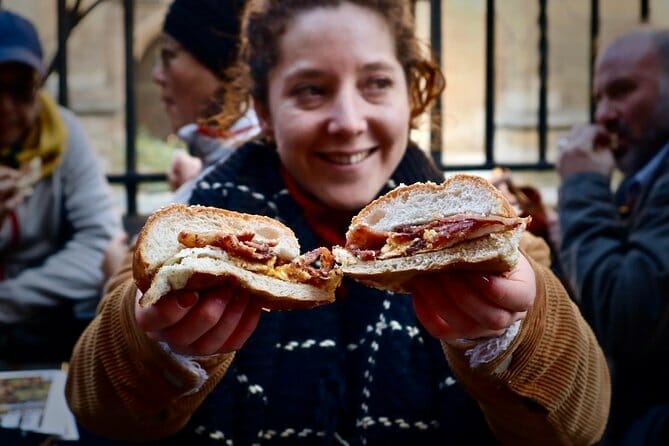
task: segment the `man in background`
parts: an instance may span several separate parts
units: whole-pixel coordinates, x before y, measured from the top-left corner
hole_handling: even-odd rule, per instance
[[[45,74],[42,50],[35,28],[28,20],[7,10],[0,10],[0,367],[19,367],[25,364],[52,363],[69,359],[71,349],[97,303],[104,277],[102,267],[105,251],[112,237],[121,232],[119,215],[114,211],[109,189],[82,129],[72,113],[60,107],[40,88]]]
[[[597,103],[595,123],[575,127],[570,134],[560,140],[557,167],[562,180],[559,193],[559,210],[561,233],[560,255],[565,276],[570,280],[583,313],[592,326],[609,358],[613,380],[611,413],[606,444],[642,445],[669,444],[669,298],[669,31],[639,30],[620,37],[607,47],[597,62],[594,87]],[[624,179],[614,194],[610,189],[612,173],[617,166]]]

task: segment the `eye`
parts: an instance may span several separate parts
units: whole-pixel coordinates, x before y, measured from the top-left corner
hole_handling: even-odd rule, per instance
[[[295,87],[292,91],[292,95],[300,97],[318,96],[323,94],[323,90],[320,86],[313,84],[302,84],[304,85],[299,85]]]
[[[367,83],[367,87],[371,89],[378,90],[384,90],[390,88],[392,85],[392,80],[388,77],[374,77],[369,79]]]
[[[614,82],[608,87],[607,92],[608,96],[614,99],[621,99],[633,92],[637,87],[637,83],[630,79],[621,79]]]
[[[176,48],[172,48],[165,46],[161,48],[160,47],[159,56],[160,61],[164,67],[169,67],[170,63],[176,58],[181,50]]]
[[[363,88],[363,92],[365,96],[369,99],[375,100],[381,99],[392,89],[393,85],[393,80],[391,77],[383,75],[376,75],[370,77],[364,81]]]
[[[290,90],[290,96],[292,96],[300,106],[307,108],[311,108],[316,106],[322,102],[326,95],[326,90],[322,85],[315,83],[306,83],[302,84],[299,84]]]

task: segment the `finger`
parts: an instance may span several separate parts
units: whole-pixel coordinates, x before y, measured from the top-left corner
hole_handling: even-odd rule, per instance
[[[153,305],[147,308],[140,307],[138,302],[142,292],[137,292],[135,307],[135,315],[138,325],[146,332],[156,332],[164,329],[176,323],[180,320],[187,314],[191,307],[195,305],[199,299],[198,293],[193,291],[188,291],[181,290],[171,292],[164,296],[157,302]]]
[[[453,340],[458,338],[458,334],[453,331],[451,327],[428,306],[423,298],[415,297],[413,299],[413,305],[418,319],[430,335],[440,340]]]
[[[256,329],[259,322],[262,311],[262,307],[255,299],[251,299],[245,310],[243,315],[237,327],[219,350],[218,353],[227,353],[240,350],[251,335]]]
[[[5,166],[0,166],[0,180],[10,179],[11,180],[17,180],[20,176],[21,175],[19,171]]]
[[[17,190],[17,184],[15,180],[10,178],[6,178],[4,179],[0,179],[0,197],[4,200],[11,196],[15,194]]]
[[[593,150],[596,134],[603,129],[593,125],[585,125],[583,126],[577,126],[573,128],[569,134],[563,136],[558,139],[558,145],[559,153],[579,151],[582,152],[589,152]]]
[[[161,339],[168,343],[175,351],[178,347],[185,348],[190,350],[192,344],[218,324],[222,317],[227,307],[235,299],[230,288],[219,288],[202,293],[199,302],[177,323],[160,332]]]
[[[516,320],[517,316],[516,311],[510,311],[498,305],[498,301],[494,300],[489,300],[483,297],[480,288],[474,285],[480,283],[487,284],[491,283],[480,276],[471,276],[463,273],[462,280],[455,280],[449,281],[449,293],[452,297],[453,303],[465,314],[477,322],[483,329],[494,331],[503,331]]]
[[[523,254],[520,254],[517,266],[506,276],[488,276],[489,282],[484,285],[487,289],[482,295],[496,304],[515,312],[525,312],[532,306],[536,297],[536,280],[534,271],[529,263]]]
[[[446,274],[440,272],[439,276],[433,275],[426,276],[415,282],[416,293],[418,298],[422,299],[427,309],[440,317],[450,326],[452,330],[458,333],[460,337],[478,337],[483,335],[479,327],[480,324],[456,306],[452,299],[451,282],[458,279],[451,278],[451,280],[438,280],[445,278]],[[448,282],[448,286],[443,286],[444,282]]]
[[[249,295],[245,292],[240,292],[230,302],[221,318],[215,326],[196,341],[191,347],[195,355],[209,355],[217,352],[232,334],[240,323],[245,311],[249,304]]]
[[[490,306],[504,310],[508,312],[522,312],[528,309],[528,303],[526,299],[520,299],[518,295],[512,294],[509,286],[504,282],[511,279],[500,276],[481,274],[469,274],[464,278],[472,289],[477,290],[476,295],[481,305]]]

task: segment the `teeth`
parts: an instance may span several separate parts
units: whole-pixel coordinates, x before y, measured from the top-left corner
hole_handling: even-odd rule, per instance
[[[343,154],[332,154],[322,155],[328,160],[337,164],[348,165],[359,163],[368,157],[371,151],[366,151],[353,154],[349,155]]]

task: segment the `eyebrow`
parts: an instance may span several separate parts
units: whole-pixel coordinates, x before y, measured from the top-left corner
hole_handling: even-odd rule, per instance
[[[318,78],[328,74],[328,70],[324,69],[307,67],[303,68],[296,67],[287,73],[284,79],[289,80],[297,78],[305,78],[309,79]],[[360,71],[363,72],[370,72],[382,70],[383,71],[392,71],[394,67],[389,63],[380,61],[378,62],[373,62],[363,65]]]
[[[381,61],[377,62],[369,63],[363,66],[363,71],[370,71],[385,70],[392,71],[394,67],[389,63]]]

